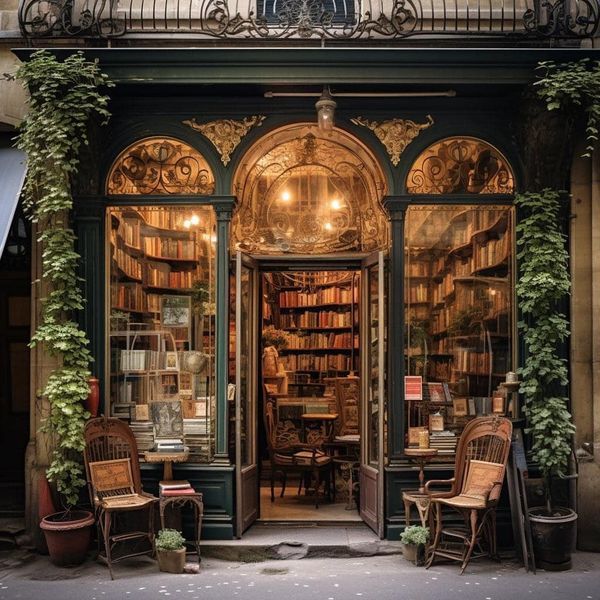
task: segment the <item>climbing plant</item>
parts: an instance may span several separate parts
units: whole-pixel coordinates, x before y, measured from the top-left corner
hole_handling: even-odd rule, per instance
[[[84,301],[77,272],[80,257],[75,248],[76,237],[69,221],[69,212],[72,207],[71,181],[79,166],[79,151],[82,144],[88,144],[87,128],[90,117],[95,115],[105,122],[109,118],[108,97],[100,89],[112,85],[97,63],[86,60],[80,51],[60,61],[47,50],[34,52],[28,62],[19,67],[16,76],[29,93],[28,112],[20,127],[16,145],[27,154],[28,169],[22,195],[28,218],[37,225],[38,239],[42,252],[42,278],[47,292],[42,301],[41,319],[29,345],[42,344],[49,354],[58,358],[58,366],[50,374],[41,395],[48,399],[49,409],[41,427],[51,436],[54,447],[52,459],[47,472],[48,479],[53,482],[68,508],[77,502],[80,489],[84,484],[80,455],[84,447],[83,428],[89,415],[82,404],[89,392],[88,380],[91,358],[88,339],[77,323],[76,313],[83,308]]]
[[[558,64],[552,61],[541,62],[538,67],[541,72],[540,78],[534,83],[538,88],[538,95],[545,100],[548,110],[583,110],[587,117],[586,130],[587,147],[584,156],[589,157],[598,138],[598,133],[600,126],[600,61],[591,61],[586,58],[579,61]]]
[[[568,380],[567,362],[560,355],[560,346],[567,338],[569,334],[567,317],[560,311],[561,303],[570,292],[570,282],[568,268],[568,253],[565,247],[565,238],[560,227],[560,196],[558,192],[546,189],[539,193],[525,193],[516,197],[515,202],[523,216],[517,228],[518,259],[520,274],[516,289],[523,318],[517,325],[523,335],[526,348],[526,364],[520,371],[522,379],[521,391],[525,398],[525,410],[532,439],[532,452],[550,488],[550,478],[563,475],[566,471],[571,448],[571,439],[574,429],[564,393]]]

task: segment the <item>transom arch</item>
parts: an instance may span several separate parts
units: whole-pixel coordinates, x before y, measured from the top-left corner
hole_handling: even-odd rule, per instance
[[[297,123],[279,128],[262,137],[250,147],[240,161],[233,176],[233,191],[239,200],[232,221],[232,247],[250,252],[270,254],[285,253],[313,254],[349,251],[368,251],[387,246],[389,237],[386,214],[381,205],[381,200],[386,191],[386,181],[381,166],[371,151],[355,137],[340,128],[326,133],[312,123]]]
[[[503,153],[490,143],[478,137],[454,135],[433,142],[421,152],[413,162],[406,177],[405,183],[407,194],[511,194],[516,191],[515,176],[513,168]]]
[[[132,143],[119,153],[109,169],[105,185],[107,195],[183,195],[206,196],[215,193],[215,179],[212,169],[203,154],[183,140],[170,136],[153,136],[140,139]]]

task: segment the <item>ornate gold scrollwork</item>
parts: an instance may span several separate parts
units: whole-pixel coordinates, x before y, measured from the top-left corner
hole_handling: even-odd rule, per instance
[[[406,120],[397,118],[381,122],[371,121],[360,116],[350,120],[354,124],[365,127],[373,131],[376,136],[385,147],[394,166],[398,165],[401,156],[408,144],[419,135],[422,130],[431,126],[435,122],[431,116],[427,114],[427,123],[419,124],[411,120]]]
[[[184,124],[201,133],[210,140],[220,154],[222,163],[226,166],[230,161],[231,155],[244,137],[251,128],[260,126],[266,117],[255,115],[250,117],[246,117],[242,120],[225,119],[212,121],[200,124],[194,119],[182,121]]]

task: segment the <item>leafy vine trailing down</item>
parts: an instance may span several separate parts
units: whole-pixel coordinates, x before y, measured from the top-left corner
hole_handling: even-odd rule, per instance
[[[96,63],[87,61],[81,52],[71,55],[61,62],[46,50],[34,52],[29,61],[19,67],[16,77],[29,92],[29,110],[21,125],[16,145],[28,155],[28,169],[22,196],[28,216],[37,226],[39,234],[38,241],[42,246],[42,279],[48,283],[48,292],[43,301],[40,323],[32,337],[30,345],[42,344],[52,356],[58,357],[60,365],[50,373],[42,394],[49,400],[49,411],[41,430],[50,433],[55,449],[46,475],[53,482],[68,508],[76,504],[81,487],[85,484],[79,455],[84,447],[83,428],[89,415],[82,404],[89,392],[89,365],[92,359],[87,338],[75,319],[75,314],[84,304],[77,269],[80,258],[74,247],[76,238],[69,222],[69,212],[72,207],[71,178],[78,170],[80,144],[88,144],[87,127],[90,116],[94,114],[105,122],[110,117],[107,107],[109,98],[100,92],[99,87],[112,85]]]
[[[538,95],[545,100],[548,110],[565,109],[583,109],[587,115],[586,132],[587,145],[584,157],[590,157],[598,137],[598,133],[600,125],[600,61],[591,61],[586,58],[576,62],[561,63],[557,64],[552,61],[540,62],[537,68],[543,71],[543,76],[533,84],[539,86]]]
[[[559,345],[569,337],[568,320],[559,309],[560,302],[569,294],[570,286],[568,267],[568,253],[565,247],[565,237],[560,229],[560,194],[555,191],[546,189],[539,193],[525,193],[516,197],[515,202],[524,215],[517,228],[518,259],[521,271],[516,290],[523,317],[518,326],[524,337],[527,353],[525,366],[520,370],[523,382],[520,390],[525,396],[525,411],[533,441],[532,452],[546,480],[549,493],[551,477],[563,475],[566,471],[571,450],[571,438],[575,429],[568,409],[564,389],[568,382],[567,361],[559,356]],[[547,501],[549,512],[551,499],[549,494]]]

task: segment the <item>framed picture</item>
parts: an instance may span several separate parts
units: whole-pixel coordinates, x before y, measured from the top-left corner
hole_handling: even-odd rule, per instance
[[[178,365],[178,357],[176,351],[167,351],[165,354],[165,370],[178,370],[179,366]]]
[[[169,439],[181,439],[183,436],[183,419],[181,402],[177,400],[175,401],[155,401],[150,404],[150,412],[154,430],[154,435],[156,439],[166,438]]]
[[[429,400],[434,403],[442,403],[446,401],[446,396],[444,387],[443,383],[427,383],[429,395]]]
[[[149,421],[149,408],[147,404],[137,404],[134,408],[134,419],[137,421]]]
[[[465,398],[454,398],[453,401],[453,411],[454,417],[463,417],[469,415],[467,399]]]
[[[189,327],[191,320],[191,298],[187,296],[164,295],[160,297],[161,321],[161,325],[169,327]]]

